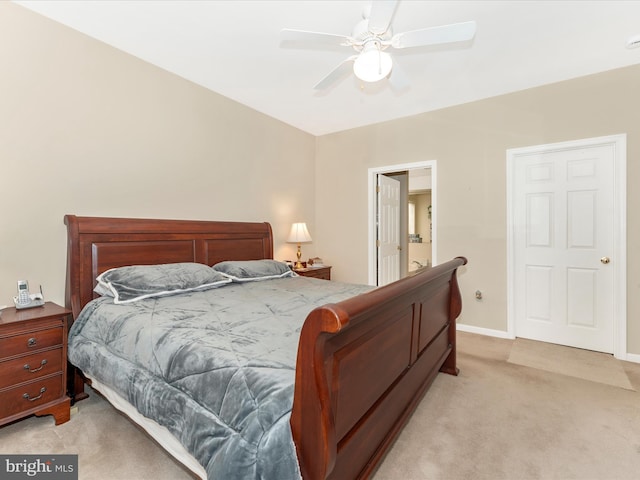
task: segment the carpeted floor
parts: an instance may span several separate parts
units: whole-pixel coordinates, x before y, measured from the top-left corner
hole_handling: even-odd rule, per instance
[[[459,377],[439,375],[377,472],[374,480],[437,480],[527,480],[531,479],[580,480],[619,480],[640,478],[640,397],[636,391],[508,362],[515,341],[459,333]],[[634,389],[640,385],[640,365],[614,360],[624,371]],[[582,352],[575,349],[560,347],[565,355]]]
[[[526,352],[528,346],[533,350],[541,346],[459,332],[458,358],[461,372],[458,377],[440,374],[375,474],[375,480],[515,480],[541,479],[620,480],[640,478],[640,395],[636,391],[640,385],[640,365],[607,358],[602,363],[613,360],[616,376],[622,371],[632,389],[615,386],[606,381],[607,375],[590,380],[573,375],[515,363],[514,359],[531,357]],[[98,395],[92,393],[90,398],[78,403],[78,410],[68,423],[55,427],[51,417],[34,417],[0,428],[0,453],[79,453],[79,479],[96,480],[126,479],[133,480],[169,480],[192,479],[192,475],[170,457],[143,432],[116,411]],[[561,362],[569,362],[573,352],[579,357],[584,351],[560,347]]]
[[[627,389],[634,390],[624,369],[623,363],[615,359],[612,355],[586,350],[565,347],[553,344],[518,338],[513,342],[508,360],[511,363],[561,374]]]

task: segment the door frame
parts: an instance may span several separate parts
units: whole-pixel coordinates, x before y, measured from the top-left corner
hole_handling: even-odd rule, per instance
[[[377,213],[376,188],[378,175],[408,170],[431,168],[432,196],[432,265],[437,265],[437,166],[436,160],[424,161],[369,168],[368,171],[368,283],[375,286],[377,282],[376,267],[377,269],[376,248],[377,228],[376,221]]]
[[[612,257],[617,260],[611,263],[614,270],[613,300],[614,304],[614,357],[625,361],[627,357],[627,315],[626,302],[627,292],[626,269],[627,265],[626,246],[626,206],[627,202],[626,185],[626,134],[620,134],[518,148],[508,149],[506,157],[507,201],[507,337],[516,339],[515,304],[515,294],[514,281],[515,277],[514,246],[515,227],[513,203],[515,193],[513,188],[515,171],[514,164],[520,156],[589,147],[608,145],[614,145],[614,183],[613,187],[614,205],[612,214],[614,224]]]

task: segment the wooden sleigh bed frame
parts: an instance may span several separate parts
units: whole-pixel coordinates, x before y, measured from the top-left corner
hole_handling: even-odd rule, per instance
[[[302,475],[305,480],[369,478],[439,372],[457,375],[456,358],[456,319],[461,311],[461,297],[456,276],[457,268],[467,263],[465,257],[457,257],[449,262],[424,270],[366,294],[315,309],[309,314],[302,328],[298,351],[293,408],[290,422]],[[197,262],[210,265],[226,260],[273,259],[273,238],[269,223],[227,222],[81,217],[66,215],[64,219],[68,230],[68,251],[66,304],[76,318],[84,306],[96,296],[93,291],[96,277],[105,270],[118,266],[183,262]],[[69,388],[73,401],[86,397],[82,374],[71,367]]]

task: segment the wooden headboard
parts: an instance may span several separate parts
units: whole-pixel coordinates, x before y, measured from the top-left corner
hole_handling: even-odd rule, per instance
[[[66,285],[66,306],[72,310],[75,319],[86,304],[95,297],[94,290],[96,276],[109,269],[120,266],[186,262],[195,262],[210,265],[227,260],[273,259],[273,238],[270,223],[198,221],[183,220],[82,217],[67,214],[64,219],[68,232]]]

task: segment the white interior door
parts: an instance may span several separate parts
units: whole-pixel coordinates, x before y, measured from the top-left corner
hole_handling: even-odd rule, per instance
[[[377,186],[378,218],[377,261],[377,285],[381,286],[400,279],[400,181],[384,175],[378,175]]]
[[[616,322],[615,264],[624,260],[616,248],[616,207],[615,176],[616,144],[596,144],[527,152],[512,156],[511,198],[513,242],[513,313],[515,317],[515,336],[614,354]]]

